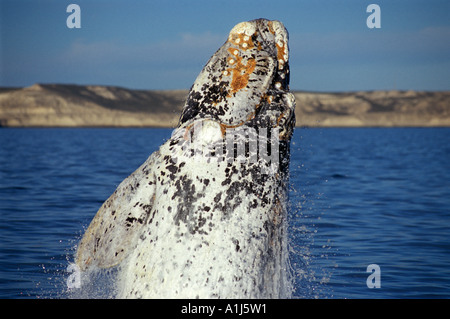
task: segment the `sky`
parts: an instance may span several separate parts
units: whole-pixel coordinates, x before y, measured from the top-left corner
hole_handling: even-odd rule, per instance
[[[132,89],[151,89],[156,90],[189,89],[212,54],[226,41],[229,31],[239,22],[262,18],[282,21],[289,32],[291,90],[332,92],[378,90],[450,90],[450,0],[265,0],[186,0],[159,1],[133,0],[0,0],[0,87],[24,87],[39,83],[119,86]],[[71,3],[80,6],[80,28],[68,28],[66,19],[73,13],[66,10]],[[369,4],[377,4],[380,9],[380,28],[368,28],[367,19],[374,12],[366,12]]]

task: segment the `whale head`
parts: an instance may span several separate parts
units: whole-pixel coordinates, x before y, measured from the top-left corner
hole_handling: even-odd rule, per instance
[[[295,118],[294,114],[295,102],[294,96],[289,92],[289,60],[288,33],[282,22],[263,19],[259,19],[237,24],[230,32],[226,41],[210,59],[200,73],[192,86],[181,115],[178,127],[197,120],[208,119],[218,122],[224,132],[229,128],[235,128],[243,125],[259,128],[263,127],[272,128],[278,128],[280,140],[288,141],[292,134],[295,123]]]

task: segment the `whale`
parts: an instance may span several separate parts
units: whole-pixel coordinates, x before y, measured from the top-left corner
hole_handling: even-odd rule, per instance
[[[77,247],[75,258],[76,264],[84,273],[95,269],[116,269],[115,290],[117,298],[289,298],[292,290],[289,266],[287,223],[290,143],[295,125],[295,98],[289,90],[289,58],[288,33],[282,22],[275,20],[258,19],[239,23],[232,28],[223,45],[214,53],[196,78],[188,94],[177,124],[168,140],[118,186],[114,192],[101,206],[85,231]]]

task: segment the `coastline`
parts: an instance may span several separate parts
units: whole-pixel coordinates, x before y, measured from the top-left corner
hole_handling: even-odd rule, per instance
[[[0,127],[175,127],[189,90],[169,90],[165,91],[147,90],[135,90],[112,86],[51,84],[34,84],[33,86],[22,88],[0,88]],[[297,104],[296,111],[297,127],[450,127],[450,91],[380,91],[340,92],[334,93],[293,91]]]

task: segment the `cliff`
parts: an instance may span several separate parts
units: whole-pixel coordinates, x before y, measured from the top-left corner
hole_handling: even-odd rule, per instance
[[[0,88],[0,126],[7,127],[174,127],[177,123],[182,108],[188,93],[187,90],[164,91],[136,90],[107,86],[93,86],[42,84],[36,84],[30,87],[16,89]],[[306,92],[294,92],[297,101],[296,116],[298,126],[320,127],[403,126],[450,126],[450,92],[394,91],[369,91],[365,92],[322,93]]]
[[[0,126],[9,127],[134,127],[152,126],[156,127],[175,126],[188,91],[154,91],[132,90],[117,87],[101,86],[55,85],[36,84],[27,88],[11,90],[0,90]]]
[[[401,126],[421,126],[425,127],[440,126],[450,126],[450,91],[442,92],[402,91],[369,91],[365,92],[339,93],[295,93],[297,105],[297,124],[301,126],[316,126],[329,127],[336,126],[349,127],[372,126],[388,127]]]

